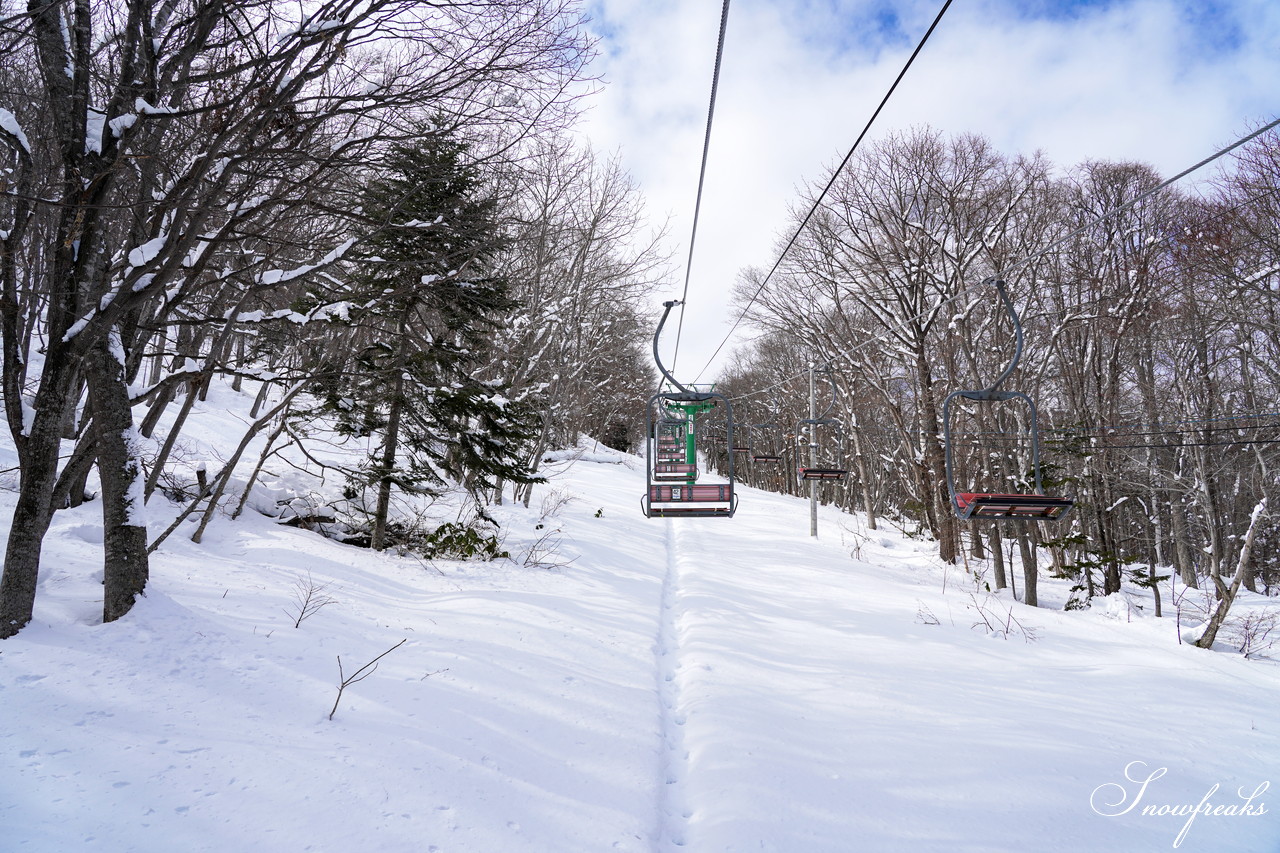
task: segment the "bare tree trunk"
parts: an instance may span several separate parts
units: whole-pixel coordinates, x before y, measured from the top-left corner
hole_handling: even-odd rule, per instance
[[[265,379],[261,381],[259,390],[251,407],[249,416],[253,418],[257,418],[262,406],[266,402],[272,383]]]
[[[285,411],[295,396],[304,388],[306,383],[302,381],[297,383],[286,391],[284,397],[274,408],[254,422],[248,429],[217,479],[217,484],[212,493],[200,523],[190,539],[197,544],[201,541],[203,533],[215,514],[218,502],[230,481],[234,469],[253,438],[276,416]],[[150,545],[153,551],[158,545],[160,540]]]
[[[15,425],[10,414],[10,428],[14,432],[21,466],[20,482],[0,579],[0,640],[14,635],[32,619],[40,564],[42,541],[52,518],[51,500],[57,477],[63,409],[76,376],[77,365],[65,347],[51,346],[47,354],[29,428],[24,435],[22,414]],[[5,368],[7,384],[10,372],[19,370],[6,351]]]
[[[380,474],[370,545],[372,551],[384,550],[396,458],[399,445],[399,432],[405,404],[405,369],[407,364],[409,343],[406,328],[411,308],[406,308],[399,319],[398,326],[399,349],[396,356],[395,371],[387,425],[379,460]]]
[[[1007,588],[1006,570],[1000,524],[996,522],[991,524],[990,547],[993,557],[993,564],[995,575],[995,586],[997,590]]]
[[[921,407],[921,427],[923,435],[924,463],[926,470],[926,482],[929,487],[924,496],[927,503],[931,507],[939,549],[939,555],[944,562],[955,563],[959,555],[959,526],[952,507],[947,485],[944,453],[939,438],[939,419],[930,366],[923,352],[919,351],[917,355],[917,367],[920,385]]]
[[[1023,526],[1018,533],[1018,541],[1023,569],[1024,589],[1024,596],[1023,603],[1029,606],[1038,606],[1037,586],[1038,574],[1038,568],[1035,550],[1030,530]]]
[[[86,492],[88,474],[93,468],[96,458],[96,433],[92,427],[92,420],[89,427],[77,444],[70,459],[57,480],[51,501],[51,507],[54,513],[63,508],[79,506],[90,497]]]
[[[147,532],[144,517],[143,479],[124,368],[109,342],[104,340],[93,347],[85,362],[94,415],[99,476],[101,481],[104,529],[104,595],[103,622],[111,622],[127,614],[138,596],[143,593],[148,579]]]
[[[1229,589],[1218,577],[1214,578],[1219,594],[1219,601],[1202,635],[1193,644],[1201,648],[1211,648],[1217,633],[1225,619],[1242,583],[1244,577],[1249,570],[1251,554],[1254,540],[1260,521],[1266,514],[1266,499],[1264,498],[1255,506],[1245,538],[1241,548],[1235,574]]]
[[[1172,535],[1174,543],[1176,568],[1183,584],[1190,588],[1198,588],[1198,580],[1189,546],[1189,534],[1184,510],[1178,498],[1170,502],[1170,508]]]
[[[148,385],[153,386],[159,382],[163,371],[163,365],[165,357],[165,346],[167,342],[167,327],[162,325],[154,337],[156,351],[150,358],[150,364],[146,381]]]
[[[148,500],[153,493],[178,437],[196,401],[197,379],[192,379],[184,383],[186,388],[184,401],[158,452],[151,471],[145,482],[145,496]]]
[[[244,334],[234,336],[235,344],[236,356],[234,365],[237,371],[232,382],[232,390],[238,392],[242,391],[243,375],[239,371],[244,367],[245,363],[246,338]]]
[[[1157,560],[1155,549],[1153,545],[1149,558],[1149,571],[1148,576],[1154,600],[1154,614],[1156,618],[1162,617],[1162,601],[1156,572]]]
[[[1094,514],[1096,525],[1098,550],[1106,559],[1103,569],[1103,588],[1104,596],[1119,592],[1121,588],[1121,574],[1120,565],[1115,556],[1114,546],[1111,540],[1109,524],[1102,507],[1096,507]]]
[[[985,550],[982,536],[980,531],[971,531],[970,540],[970,555],[976,559],[985,559]]]
[[[60,417],[41,416],[37,409],[24,454],[18,496],[11,523],[0,583],[0,640],[14,635],[32,619],[40,562],[42,541],[52,517],[51,498],[57,475],[58,448],[60,441]],[[46,363],[45,376],[49,376],[49,367]]]
[[[394,385],[386,432],[379,460],[380,474],[370,547],[374,550],[384,550],[397,449],[399,438],[399,431],[403,410],[404,377],[403,370],[398,368]]]
[[[287,414],[282,414],[277,426],[267,438],[266,443],[255,467],[249,474],[245,488],[235,510],[231,514],[232,519],[238,518],[246,505],[253,487],[268,459],[272,454],[275,443],[288,426]]]
[[[877,530],[874,506],[873,487],[863,451],[860,429],[855,424],[851,430],[853,444],[855,464],[861,486],[864,513],[867,519],[867,525],[869,530]]]

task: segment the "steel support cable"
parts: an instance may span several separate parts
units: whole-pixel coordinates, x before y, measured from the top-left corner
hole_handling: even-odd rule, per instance
[[[1184,446],[1180,444],[1164,444],[1152,443],[1129,445],[1108,445],[1107,442],[1117,440],[1129,440],[1140,437],[1150,439],[1159,436],[1200,436],[1215,431],[1273,430],[1280,429],[1280,424],[1269,424],[1253,427],[1243,427],[1221,428],[1217,430],[1193,430],[1150,433],[1118,434],[1088,434],[1072,435],[1054,434],[1044,440],[1055,445],[1065,445],[1081,443],[1082,448],[1114,446],[1170,447]],[[971,443],[977,445],[1001,443],[1006,444],[1023,444],[1027,439],[1024,435],[1010,431],[995,433],[987,431],[963,432],[956,443]],[[1269,444],[1273,439],[1252,439],[1240,438],[1238,442],[1258,441]],[[886,428],[873,428],[877,432],[892,432]]]
[[[1117,429],[1113,432],[1080,431],[1070,428],[1052,428],[1045,432],[1061,436],[1061,440],[1080,439],[1098,439],[1127,438],[1143,436],[1190,435],[1214,432],[1223,432],[1280,428],[1280,423],[1246,425],[1189,427],[1182,429],[1175,429],[1148,431],[1130,431],[1123,428],[1100,428],[1104,429]],[[1275,417],[1275,414],[1254,416],[1252,418]],[[1209,419],[1204,419],[1203,423],[1213,422]]]
[[[1180,172],[1127,202],[1106,210],[1093,220],[1073,230],[1026,259],[1000,272],[1001,276],[1011,276],[1109,218],[1124,212],[1159,193],[1186,177],[1217,160],[1280,124],[1280,118],[1277,118],[1255,131],[1250,133]],[[942,301],[940,305],[953,301],[958,298],[958,294]],[[923,312],[908,321],[921,318],[929,312]]]
[[[1175,183],[1280,125],[1279,117],[1180,172],[1127,202],[1104,211],[1089,222],[1075,229],[1024,260],[1001,272],[1003,278],[1019,271],[1088,230],[1116,215],[1120,214],[1153,196],[1167,189]],[[846,350],[849,354],[858,352],[886,339],[893,331],[904,328],[910,323],[923,318],[940,308],[959,299],[962,293],[957,293],[943,299],[935,305],[910,317]],[[745,308],[738,321],[712,356],[713,360],[746,314]],[[777,387],[803,375],[803,371],[783,380],[771,387]],[[752,392],[732,399],[746,398],[762,392]],[[748,308],[763,289],[763,285],[748,303]],[[1258,195],[1253,201],[1273,191],[1269,190]],[[710,365],[710,360],[703,370]]]
[[[1058,444],[1076,440],[1099,440],[1126,439],[1135,437],[1200,435],[1212,432],[1224,432],[1253,430],[1280,429],[1280,423],[1210,427],[1189,427],[1185,429],[1144,432],[1083,432],[1061,427],[1042,429],[1043,433],[1049,434],[1048,441]],[[984,441],[1004,441],[1015,443],[1027,440],[1025,432],[982,430],[966,432],[966,435],[980,437]],[[860,428],[863,432],[899,435],[901,430],[892,427],[866,426]],[[1242,418],[1271,417],[1276,415],[1259,415],[1255,416],[1242,416]],[[1114,429],[1110,427],[1097,427],[1101,430]],[[1165,446],[1152,444],[1156,447]]]
[[[1193,224],[1199,227],[1215,221],[1248,207],[1266,197],[1280,192],[1280,187],[1270,187],[1247,199],[1216,211],[1206,218]],[[1061,307],[1041,315],[1053,314],[1060,317],[1071,312],[1077,312],[1087,308],[1095,308],[1112,299],[1114,296],[1100,296],[1096,298],[1076,303],[1068,307]],[[1252,243],[1239,243],[1236,248],[1247,248],[1251,246],[1267,245],[1259,238]],[[1167,234],[1164,239],[1170,245],[1176,242],[1176,234]],[[1093,316],[1072,318],[1078,320],[1098,319]],[[1239,280],[1236,284],[1247,285],[1251,282]],[[1269,273],[1280,271],[1279,267]],[[1046,252],[1057,246],[1051,246]]]
[[[672,361],[672,370],[676,370],[683,324],[683,319],[689,290],[701,201],[705,179],[714,113],[726,33],[730,0],[724,0],[722,10],[705,133],[691,232],[684,284],[680,302],[681,306]]]
[[[867,122],[863,129],[817,198],[813,203],[766,276],[741,312],[729,331],[703,367],[695,381],[705,372],[742,322],[754,301],[758,298],[821,204],[839,176],[852,157],[893,94],[949,8],[953,0],[946,0],[939,12]]]
[[[1191,447],[1218,447],[1252,445],[1273,444],[1280,443],[1280,438],[1273,439],[1245,439],[1225,441],[1187,442],[1172,444],[1141,443],[1127,444],[1100,444],[1086,448],[1082,452],[1091,455],[1095,453],[1111,450],[1126,449],[1154,449],[1158,450],[1186,448]]]

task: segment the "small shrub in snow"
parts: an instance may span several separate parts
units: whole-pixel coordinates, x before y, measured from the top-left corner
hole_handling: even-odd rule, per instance
[[[295,582],[294,608],[283,611],[294,621],[294,627],[299,628],[302,621],[314,614],[324,607],[337,601],[325,594],[328,584],[317,584],[309,573],[304,578],[300,576]]]
[[[557,516],[562,509],[574,500],[573,496],[558,489],[550,489],[543,497],[541,504],[539,519],[541,521]]]
[[[510,556],[508,552],[502,549],[502,543],[495,533],[483,533],[473,525],[468,525],[458,522],[448,522],[423,536],[419,549],[427,559],[478,560],[489,561]]]
[[[868,542],[870,537],[861,529],[861,525],[854,526],[841,523],[840,525],[842,546],[849,549],[851,558],[860,562],[863,558],[863,546]]]
[[[1212,595],[1208,590],[1182,586],[1173,595],[1173,602],[1175,607],[1176,627],[1180,644],[1182,640],[1182,627],[1185,622],[1192,628],[1206,622],[1213,607]]]
[[[339,682],[337,696],[328,716],[329,721],[333,719],[344,691],[349,686],[365,679],[375,672],[381,659],[407,642],[407,637],[377,656],[354,672],[351,676],[346,676],[344,672],[341,657],[337,656],[339,671]]]
[[[918,602],[918,609],[916,617],[916,621],[921,624],[928,625],[940,625],[940,621],[927,605],[922,602]]]
[[[989,594],[980,602],[974,593],[969,593],[971,604],[968,608],[975,611],[978,617],[971,627],[984,629],[989,635],[1007,639],[1012,635],[1020,635],[1027,643],[1035,641],[1037,637],[1035,629],[1025,626],[1014,616],[1011,608],[998,601],[994,596]]]
[[[156,476],[156,487],[166,498],[175,503],[185,503],[200,495],[208,494],[207,476],[207,462],[195,460],[195,451],[182,442],[177,442],[170,454],[171,464],[161,469]],[[141,458],[148,471],[155,465],[156,453],[144,451]]]
[[[1272,610],[1254,610],[1228,620],[1227,625],[1228,636],[1233,644],[1237,645],[1241,653],[1246,657],[1262,656],[1274,646],[1278,638],[1274,636],[1280,624],[1280,612]]]
[[[565,559],[560,553],[561,535],[561,528],[556,528],[543,534],[520,553],[518,560],[523,567],[530,568],[555,569],[565,568],[574,562],[576,558]],[[536,529],[542,529],[543,525],[539,524]]]

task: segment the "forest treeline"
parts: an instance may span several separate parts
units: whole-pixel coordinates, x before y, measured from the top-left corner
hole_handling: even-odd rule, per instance
[[[104,620],[122,616],[146,584],[151,550],[142,505],[163,494],[200,519],[194,539],[217,512],[238,513],[264,459],[288,444],[309,451],[317,418],[367,452],[342,468],[347,528],[379,548],[403,535],[389,509],[394,499],[466,489],[481,508],[507,494],[526,501],[543,449],[587,431],[625,444],[650,377],[642,303],[667,268],[660,233],[647,226],[637,188],[615,159],[594,153],[575,135],[575,117],[595,86],[587,67],[594,47],[577,4],[566,0],[487,0],[469,3],[366,0],[289,4],[260,0],[64,0],[22,6],[3,0],[0,9],[0,306],[5,417],[18,455],[17,499],[0,582],[0,638],[17,632],[32,616],[43,540],[55,511],[94,498],[104,516]],[[183,426],[214,380],[259,391],[239,446],[216,471],[182,458]]]
[[[265,461],[287,447],[339,470],[344,527],[350,539],[380,549],[419,534],[395,510],[449,491],[469,493],[477,507],[528,498],[545,449],[590,433],[616,447],[639,447],[643,407],[657,380],[648,351],[654,292],[667,278],[666,234],[648,224],[639,190],[617,161],[589,150],[574,125],[593,88],[589,28],[574,0],[341,0],[300,5],[258,0],[0,0],[0,394],[17,457],[16,502],[0,578],[0,638],[13,635],[32,618],[43,543],[55,512],[94,499],[104,515],[104,620],[120,618],[147,584],[150,554],[189,517],[195,540],[218,513],[239,514]],[[822,430],[822,455],[855,471],[844,484],[823,486],[826,498],[936,538],[943,558],[1005,553],[999,526],[955,521],[945,487],[940,403],[949,391],[987,384],[1011,358],[1011,330],[986,279],[1003,275],[1026,324],[1026,353],[1009,383],[1039,401],[1047,487],[1078,500],[1068,522],[1005,528],[1021,549],[1027,601],[1034,604],[1037,543],[1086,596],[1150,581],[1157,566],[1172,565],[1187,585],[1228,578],[1255,518],[1253,587],[1272,590],[1280,579],[1280,532],[1254,508],[1274,491],[1280,441],[1277,190],[1280,143],[1272,133],[1241,149],[1199,194],[1174,188],[1102,217],[1161,183],[1143,164],[1088,163],[1061,175],[1043,157],[1000,154],[985,139],[920,129],[870,146],[843,170],[775,276],[746,270],[737,301],[757,335],[719,382],[744,423],[774,423],[751,438],[791,454],[807,402],[808,364],[830,365],[841,429]],[[958,419],[954,456],[965,489],[1027,491],[1026,412],[967,406]],[[183,456],[183,429],[214,381],[257,394],[233,454],[208,471]],[[794,491],[794,455],[783,468],[741,467],[756,484]],[[363,449],[341,465],[314,451],[321,436]],[[175,523],[149,533],[142,506],[163,497]]]
[[[1040,156],[1006,156],[982,137],[920,128],[865,147],[840,174],[774,275],[748,269],[737,285],[736,304],[756,333],[717,387],[734,398],[739,421],[777,426],[756,429],[752,440],[791,453],[784,473],[767,465],[747,466],[758,485],[796,491],[795,466],[807,460],[807,440],[796,427],[808,414],[809,364],[816,364],[819,407],[836,398],[835,425],[819,428],[822,458],[852,471],[845,483],[823,486],[825,499],[936,537],[942,558],[953,563],[968,553],[994,556],[997,586],[1006,585],[1005,550],[1019,545],[1027,600],[1035,603],[1036,545],[1045,546],[1053,574],[1077,580],[1076,604],[1120,590],[1123,583],[1150,584],[1160,566],[1172,566],[1183,584],[1222,589],[1238,568],[1249,525],[1257,518],[1245,585],[1272,593],[1280,582],[1280,527],[1254,507],[1280,490],[1280,138],[1265,132],[1223,160],[1213,177],[1190,190],[1178,184],[1162,189],[1163,177],[1142,163],[1091,162],[1063,171]],[[1004,524],[955,519],[946,483],[942,402],[952,390],[988,388],[1015,356],[1014,330],[989,279],[1005,279],[1026,331],[1020,366],[1002,387],[1024,391],[1037,402],[1045,491],[1076,498],[1066,521]],[[952,414],[952,448],[959,491],[1032,492],[1029,410],[1020,404],[967,403]],[[796,200],[792,231],[819,195],[819,183]]]

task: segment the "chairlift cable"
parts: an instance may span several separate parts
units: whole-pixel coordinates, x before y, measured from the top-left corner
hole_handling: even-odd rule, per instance
[[[1173,444],[1141,443],[1127,444],[1111,444],[1101,443],[1082,448],[1080,452],[1086,455],[1094,455],[1107,451],[1123,449],[1147,449],[1164,450],[1197,447],[1218,447],[1275,444],[1280,443],[1280,437],[1271,439],[1244,439],[1224,441],[1184,442]],[[957,445],[974,448],[989,446],[990,442],[966,439],[961,442],[956,442]],[[1001,439],[1007,441],[1012,439]]]
[[[1174,184],[1266,132],[1280,125],[1280,117],[1241,138],[1135,197],[1129,201],[1105,211],[1093,220],[1075,229],[1024,260],[1001,272],[1003,276],[1009,277],[1093,227],[1111,217],[1124,212],[1153,196],[1167,189]],[[955,300],[958,294],[943,301],[940,305]],[[924,312],[913,319],[924,316]]]
[[[1001,272],[1001,276],[1008,277],[1102,222],[1129,209],[1163,191],[1177,182],[1220,158],[1280,124],[1279,117],[1180,172],[1127,202],[1110,208],[1033,255]],[[903,320],[891,329],[865,340],[860,344],[851,348],[849,352],[856,352],[882,340],[889,332],[925,317],[930,313],[960,298],[963,291],[943,299],[935,306]]]
[[[683,291],[680,301],[681,306],[672,361],[673,371],[677,364],[684,317],[684,304],[687,302],[702,195],[705,179],[718,84],[722,62],[730,0],[724,0],[722,10],[709,104],[701,163],[697,188]]]
[[[741,312],[726,335],[696,377],[695,382],[702,376],[737,329],[756,299],[764,289],[815,213],[841,173],[852,157],[928,40],[951,5],[952,0],[945,0],[944,4],[873,113],[818,197],[813,203],[766,276]]]
[[[1175,444],[1130,444],[1118,445],[1100,444],[1087,448],[1087,452],[1091,453],[1121,449],[1174,449],[1194,447],[1218,447],[1252,445],[1273,444],[1280,443],[1280,438],[1274,439],[1245,439],[1225,441],[1186,442]]]
[[[1133,207],[1168,188],[1178,181],[1201,169],[1256,138],[1280,125],[1280,118],[1276,118],[1260,128],[1246,135],[1127,202],[1105,210],[1088,222],[1026,259],[1003,271],[1002,275],[1009,276],[1102,222]],[[962,291],[943,299],[936,305],[900,321],[893,326],[865,339],[861,343],[847,349],[848,353],[859,352],[886,339],[893,331],[904,328],[907,324],[923,318],[945,305],[954,302],[968,291]],[[712,355],[712,361],[741,322],[750,306],[763,290],[765,281],[752,297],[725,339]],[[805,374],[804,370],[780,381],[770,388],[780,386]],[[1270,188],[1249,201],[1254,201],[1276,190]],[[761,392],[752,392],[741,396],[748,397]],[[1240,208],[1243,204],[1222,213]],[[1084,305],[1097,303],[1098,299]],[[703,371],[710,365],[710,360]]]

